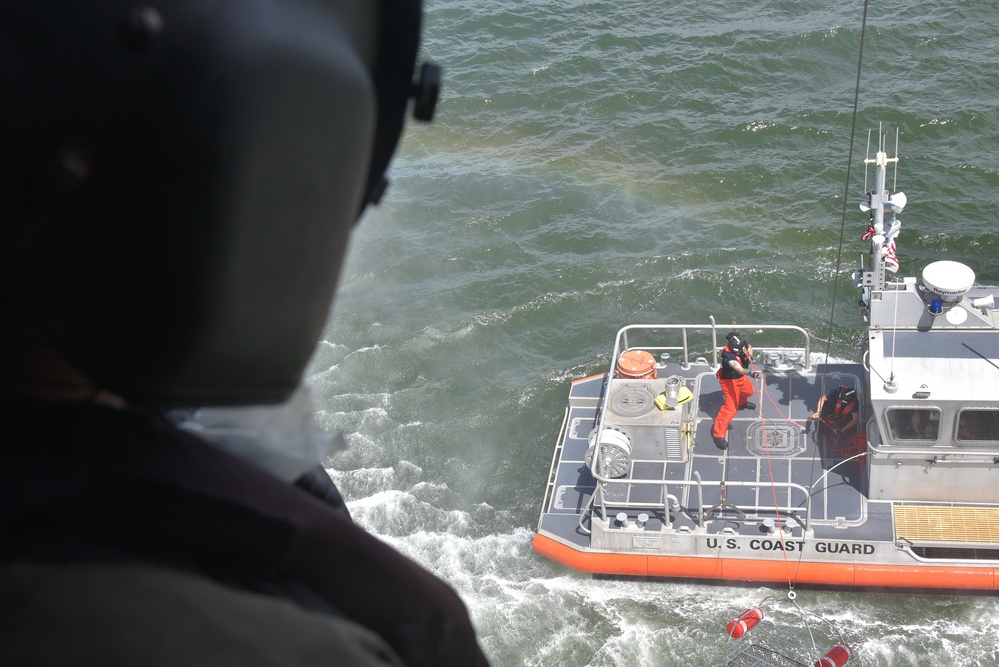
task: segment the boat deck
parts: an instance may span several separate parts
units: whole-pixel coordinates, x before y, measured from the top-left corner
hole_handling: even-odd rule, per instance
[[[803,348],[772,346],[755,351],[753,367],[760,372],[749,408],[738,411],[729,428],[726,450],[715,445],[710,429],[725,400],[715,372],[719,362],[691,354],[690,339],[698,325],[631,325],[621,330],[612,357],[619,364],[608,372],[574,381],[555,451],[534,545],[537,552],[580,571],[607,574],[703,579],[781,582],[866,588],[999,590],[999,499],[985,494],[999,483],[999,457],[990,448],[917,440],[883,443],[873,415],[864,368],[860,363],[812,363],[806,334]],[[859,421],[854,433],[837,434],[813,416],[821,397],[842,385],[858,390]],[[681,344],[668,347],[653,342],[649,348],[663,354],[657,365],[649,351],[629,345],[627,338],[649,333],[658,340],[678,332]],[[789,333],[779,325],[752,326],[754,337]],[[638,376],[620,365],[648,360]],[[711,337],[707,350],[718,350],[714,324],[704,327]]]
[[[582,530],[576,525],[592,501],[598,483],[584,461],[590,433],[596,426],[598,410],[604,392],[610,390],[607,422],[622,425],[634,439],[629,471],[621,480],[605,483],[603,501],[608,507],[634,513],[636,509],[649,508],[648,530],[657,530],[667,521],[677,529],[694,529],[703,511],[705,523],[722,524],[731,531],[759,535],[767,518],[782,526],[790,519],[804,526],[808,489],[812,498],[811,523],[817,535],[842,536],[843,531],[862,532],[867,539],[893,539],[890,508],[875,509],[872,516],[865,495],[863,457],[845,460],[863,452],[863,438],[820,434],[819,425],[809,419],[822,393],[823,370],[827,386],[842,384],[860,388],[859,365],[827,366],[818,373],[792,369],[766,370],[753,399],[757,409],[740,411],[730,425],[728,450],[717,449],[710,435],[713,419],[724,401],[718,379],[706,364],[689,368],[664,368],[657,380],[608,379],[602,374],[573,383],[565,431],[542,526],[571,523],[575,528],[568,534],[564,528],[555,532],[581,544],[590,542],[585,530],[588,520],[584,515]],[[665,390],[665,377],[680,376],[693,393],[693,399],[678,408],[681,412],[678,429],[660,423],[662,411],[654,403],[654,397]],[[680,506],[666,515],[669,506],[663,496],[667,493],[675,496]]]

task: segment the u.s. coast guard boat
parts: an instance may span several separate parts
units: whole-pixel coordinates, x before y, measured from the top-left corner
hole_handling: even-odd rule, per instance
[[[976,285],[973,269],[955,262],[934,262],[923,269],[922,278],[895,279],[895,246],[905,194],[886,189],[887,173],[899,158],[889,157],[880,131],[875,157],[868,159],[876,184],[860,206],[871,218],[865,235],[871,246],[854,276],[866,325],[860,363],[822,363],[807,330],[791,325],[741,324],[739,332],[753,344],[755,406],[737,412],[727,433],[728,449],[716,447],[710,430],[724,399],[716,373],[728,323],[628,325],[618,332],[608,372],[573,381],[533,544],[535,551],[574,569],[590,573],[875,588],[996,590],[999,586],[999,319],[993,305],[999,287]],[[856,390],[859,420],[845,427],[815,414],[821,397],[842,387]]]

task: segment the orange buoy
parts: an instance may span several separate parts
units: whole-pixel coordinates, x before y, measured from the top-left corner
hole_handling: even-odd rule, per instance
[[[764,613],[761,607],[754,607],[744,612],[736,619],[729,622],[727,626],[727,632],[732,638],[737,639],[742,637],[763,619]]]
[[[814,667],[843,667],[849,660],[852,656],[852,651],[847,644],[840,644],[835,646],[824,656],[814,663]]]
[[[620,376],[627,379],[657,379],[657,374],[655,364],[655,360],[652,354],[646,351],[640,350],[630,350],[620,355],[617,365],[617,369]]]

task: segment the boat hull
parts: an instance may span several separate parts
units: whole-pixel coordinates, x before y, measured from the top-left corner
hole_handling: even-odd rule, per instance
[[[808,364],[808,346],[757,353],[754,403],[739,411],[728,428],[726,448],[718,448],[711,431],[724,399],[714,359],[682,357],[682,364],[665,360],[641,377],[620,376],[614,370],[573,381],[553,460],[534,545],[535,552],[580,572],[607,575],[879,589],[994,591],[999,585],[999,505],[953,482],[962,478],[980,485],[982,476],[999,475],[999,464],[987,460],[976,470],[969,459],[939,463],[906,449],[881,448],[868,396],[871,387],[862,363]],[[855,428],[837,430],[815,415],[820,398],[841,385],[858,390],[862,415]],[[892,487],[883,481],[893,472],[907,483]],[[936,497],[944,489],[954,498],[945,502]],[[908,482],[922,474],[922,486]],[[691,332],[683,329],[685,346]]]
[[[536,534],[532,547],[539,554],[579,572],[594,574],[691,580],[784,584],[791,582],[802,585],[859,589],[879,589],[997,591],[999,568],[992,566],[972,566],[950,565],[942,566],[860,562],[777,561],[720,556],[681,556],[629,553],[588,552],[563,543],[548,535]]]

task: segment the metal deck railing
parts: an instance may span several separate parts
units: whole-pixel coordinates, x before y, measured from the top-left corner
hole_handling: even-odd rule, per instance
[[[636,324],[623,327],[617,334],[609,371],[613,377],[620,354],[638,347],[651,353],[669,353],[671,361],[673,352],[679,353],[681,366],[685,369],[689,369],[692,363],[698,361],[707,361],[703,356],[691,357],[690,333],[706,332],[710,335],[711,367],[718,368],[718,352],[724,345],[719,345],[719,330],[732,330],[732,325],[721,327],[711,318],[708,324]],[[787,359],[791,355],[800,355],[805,371],[811,370],[811,356],[810,337],[808,331],[795,325],[752,324],[739,326],[739,330],[752,331],[754,336],[766,332],[785,331],[799,333],[804,339],[804,345],[800,347],[770,346],[754,346],[754,358],[765,361],[772,353]],[[660,340],[664,337],[664,332],[678,332],[681,339],[681,345],[643,344],[635,347],[630,344],[629,335],[640,331],[649,333],[649,339]],[[700,348],[708,347],[707,340]]]
[[[603,520],[610,515],[608,505],[615,509],[650,508],[661,509],[668,515],[669,486],[695,487],[699,497],[698,526],[703,526],[705,518],[703,496],[705,487],[740,486],[759,486],[759,482],[721,481],[681,480],[645,480],[631,478],[611,478],[604,475],[600,456],[594,456],[591,469],[597,485],[590,507],[597,508]],[[609,379],[615,377],[618,358],[628,350],[639,349],[652,353],[667,354],[670,361],[674,352],[680,355],[679,364],[688,371],[693,363],[709,363],[704,356],[691,357],[690,334],[700,333],[711,351],[711,368],[719,368],[719,330],[731,330],[731,326],[720,327],[711,316],[708,324],[637,324],[625,326],[618,331],[608,374]],[[754,347],[754,358],[773,361],[800,358],[805,371],[811,370],[811,350],[809,332],[803,328],[792,325],[752,324],[738,326],[741,330],[753,332],[753,337],[775,332],[791,332],[803,336],[804,344],[800,347],[770,346]],[[659,485],[662,489],[659,503],[642,502],[633,504],[629,501],[607,501],[604,487],[609,484],[625,484],[642,486]],[[777,482],[775,486],[802,492],[806,509],[805,530],[809,530],[811,517],[811,494],[804,486],[789,482]],[[595,427],[596,433],[603,434],[610,393],[605,390],[599,403]],[[746,508],[756,511],[766,510],[787,513],[800,511],[800,505],[785,507],[754,507]],[[680,337],[680,345],[659,344],[668,332]],[[637,333],[643,338],[641,346],[632,347],[630,338],[637,338]],[[653,344],[646,344],[646,338]],[[597,439],[599,448],[600,435]]]

